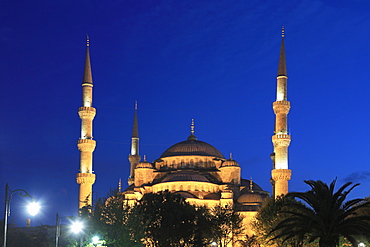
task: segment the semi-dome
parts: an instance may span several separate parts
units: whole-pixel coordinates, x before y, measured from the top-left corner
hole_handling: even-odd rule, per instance
[[[266,197],[266,195],[264,195],[257,193],[246,193],[244,194],[243,194],[237,199],[238,203],[262,203]]]
[[[163,182],[170,182],[185,181],[189,181],[206,182],[210,182],[205,176],[197,173],[185,171],[180,172],[172,173],[166,176],[162,181]]]
[[[197,140],[195,136],[192,133],[187,140],[178,143],[173,145],[164,152],[160,157],[161,158],[177,156],[197,155],[200,156],[210,156],[218,158],[224,159],[224,157],[221,152],[211,145],[205,142]]]

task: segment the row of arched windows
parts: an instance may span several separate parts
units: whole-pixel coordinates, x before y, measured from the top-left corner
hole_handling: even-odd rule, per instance
[[[215,163],[213,161],[206,158],[202,160],[196,159],[184,159],[174,158],[172,159],[164,159],[163,162],[159,163],[159,165],[158,169],[165,168],[171,169],[186,168],[198,168],[196,167],[208,168],[215,167]]]
[[[198,191],[214,193],[219,191],[217,190],[219,190],[217,185],[205,184],[199,184],[199,182],[192,182],[186,185],[181,184],[180,182],[175,182],[177,183],[170,183],[154,185],[153,188],[153,192],[155,193],[159,191],[163,191],[167,190],[172,191]]]

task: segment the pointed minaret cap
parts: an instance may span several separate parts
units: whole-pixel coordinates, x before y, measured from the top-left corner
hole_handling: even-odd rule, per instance
[[[287,76],[286,61],[285,50],[284,45],[284,41],[285,33],[284,26],[282,26],[282,40],[280,52],[280,55],[278,69],[278,76]]]
[[[138,127],[138,123],[137,114],[138,104],[136,100],[135,102],[135,107],[134,116],[134,120],[132,132],[132,138],[139,138]]]
[[[197,140],[196,136],[194,134],[194,127],[195,129],[194,123],[194,119],[192,119],[191,128],[191,132],[190,130],[191,133],[187,140]]]
[[[92,77],[92,73],[90,60],[89,47],[89,38],[87,34],[86,36],[86,52],[85,65],[84,69],[83,84],[93,84]]]

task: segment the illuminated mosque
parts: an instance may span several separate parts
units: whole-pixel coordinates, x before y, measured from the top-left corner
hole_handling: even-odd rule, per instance
[[[139,156],[139,136],[137,112],[137,107],[135,107],[134,119],[131,142],[131,152],[128,157],[130,164],[130,175],[128,179],[128,187],[122,191],[128,201],[132,204],[141,198],[145,193],[154,193],[167,190],[182,195],[190,204],[201,205],[212,207],[218,205],[232,205],[244,217],[243,223],[246,227],[256,214],[264,199],[269,196],[269,192],[265,191],[251,179],[241,178],[241,168],[237,161],[233,160],[231,156],[227,158],[216,148],[206,142],[197,139],[194,132],[194,122],[192,122],[189,136],[185,140],[173,145],[159,155],[157,159],[151,162]],[[290,109],[290,103],[287,99],[287,75],[284,45],[284,30],[283,28],[276,88],[276,100],[273,104],[273,110],[276,116],[274,134],[272,136],[273,152],[271,156],[273,167],[271,174],[272,192],[274,197],[288,193],[288,181],[291,177],[291,171],[288,167],[288,149],[291,138],[287,131],[287,116]],[[92,105],[92,93],[93,85],[89,49],[89,41],[87,38],[86,56],[82,86],[82,106],[77,110],[81,120],[81,135],[77,145],[80,152],[80,172],[75,176],[79,187],[79,209],[85,206],[92,205],[92,189],[96,176],[93,172],[92,158],[96,143],[92,136],[92,130],[93,120],[96,114],[96,110]],[[249,226],[245,228],[248,235],[252,234]]]

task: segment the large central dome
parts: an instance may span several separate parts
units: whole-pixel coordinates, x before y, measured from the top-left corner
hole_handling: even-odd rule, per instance
[[[186,141],[178,142],[180,143],[175,144],[166,150],[160,157],[160,158],[176,156],[198,155],[199,156],[210,156],[219,158],[224,159],[224,157],[221,152],[211,145],[205,142],[197,140],[195,136],[192,133]]]

